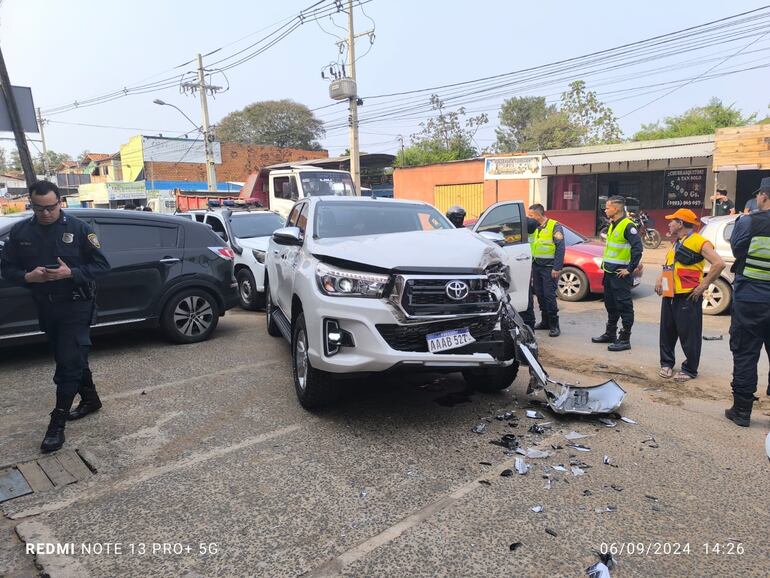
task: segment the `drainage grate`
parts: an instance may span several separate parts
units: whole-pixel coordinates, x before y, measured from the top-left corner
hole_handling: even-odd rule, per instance
[[[31,461],[20,463],[0,471],[0,502],[2,502],[28,494],[45,491],[86,480],[95,473],[76,450],[66,450]]]

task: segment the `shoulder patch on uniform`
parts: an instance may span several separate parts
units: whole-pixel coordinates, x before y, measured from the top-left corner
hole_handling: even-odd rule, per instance
[[[557,240],[563,240],[564,238],[564,237],[563,233],[557,231],[557,232],[554,233],[554,238]]]
[[[96,234],[94,233],[89,233],[87,237],[89,241],[94,247],[99,248],[101,247],[100,243]]]
[[[634,235],[638,234],[638,232],[636,228],[635,227],[631,227],[630,229],[630,233]]]
[[[73,243],[74,239],[74,235],[71,233],[63,233],[62,237],[62,241],[67,244]]]

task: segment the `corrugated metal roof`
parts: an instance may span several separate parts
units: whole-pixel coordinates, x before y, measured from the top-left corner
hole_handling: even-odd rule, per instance
[[[601,164],[607,163],[658,160],[698,157],[709,157],[713,155],[714,147],[713,141],[687,144],[633,149],[562,155],[544,155],[543,162],[543,167],[555,166]]]

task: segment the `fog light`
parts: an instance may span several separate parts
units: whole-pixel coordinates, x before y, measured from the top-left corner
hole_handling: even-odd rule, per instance
[[[331,319],[325,319],[323,324],[324,328],[324,347],[326,356],[332,356],[338,353],[342,347],[354,347],[352,335],[348,332],[341,329],[337,320]]]

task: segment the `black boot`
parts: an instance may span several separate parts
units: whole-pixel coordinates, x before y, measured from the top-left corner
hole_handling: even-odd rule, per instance
[[[630,329],[622,328],[619,333],[617,340],[613,343],[608,346],[608,351],[616,352],[620,351],[631,350],[630,337],[631,332]]]
[[[543,314],[540,322],[535,325],[534,328],[536,330],[549,330],[550,326],[548,318],[545,314]]]
[[[592,337],[591,340],[594,343],[614,343],[617,339],[617,329],[616,325],[607,324],[604,334],[597,337]]]
[[[90,372],[84,374],[80,389],[81,401],[75,409],[69,413],[68,420],[77,420],[82,418],[91,413],[98,411],[103,406],[98,395],[90,373]]]
[[[551,337],[558,337],[561,333],[559,323],[559,319],[558,315],[552,315],[548,317],[550,326],[549,335]]]
[[[41,451],[45,453],[54,451],[60,449],[63,445],[65,441],[64,431],[67,418],[67,412],[62,409],[54,409],[51,414],[51,419],[44,439],[41,445]]]
[[[734,401],[732,407],[725,410],[725,417],[733,422],[737,425],[743,427],[750,427],[750,418],[752,410],[752,405],[754,400],[753,396],[747,399],[733,394]]]

